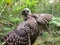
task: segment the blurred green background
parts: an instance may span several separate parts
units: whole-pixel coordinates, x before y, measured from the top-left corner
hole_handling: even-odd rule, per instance
[[[24,18],[21,13],[22,9],[27,8],[29,8],[32,12],[33,13],[38,13],[38,14],[42,13],[46,13],[53,14],[53,16],[54,16],[52,21],[49,23],[50,29],[52,33],[52,35],[50,35],[46,32],[45,32],[40,36],[38,38],[34,44],[35,45],[60,45],[60,0],[0,0],[0,39],[3,35],[7,35],[5,34],[12,30],[20,23],[24,20]],[[0,45],[2,45],[2,43],[0,40]]]

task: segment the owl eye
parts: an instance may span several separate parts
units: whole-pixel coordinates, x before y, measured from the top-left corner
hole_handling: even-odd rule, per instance
[[[28,9],[27,12],[29,12]]]
[[[24,11],[23,11],[24,13],[26,12]]]

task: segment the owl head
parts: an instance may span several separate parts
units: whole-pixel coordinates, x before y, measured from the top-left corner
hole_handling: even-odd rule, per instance
[[[25,8],[22,10],[22,14],[25,18],[26,16],[31,14],[31,10],[29,8]]]

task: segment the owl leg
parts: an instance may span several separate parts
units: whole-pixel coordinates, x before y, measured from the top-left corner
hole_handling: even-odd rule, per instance
[[[28,39],[29,45],[31,45],[31,43],[30,34],[28,32]]]

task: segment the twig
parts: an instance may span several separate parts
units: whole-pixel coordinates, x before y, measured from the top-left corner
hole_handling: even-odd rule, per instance
[[[9,23],[7,23],[0,21],[0,23],[6,25],[11,26],[15,24]]]

